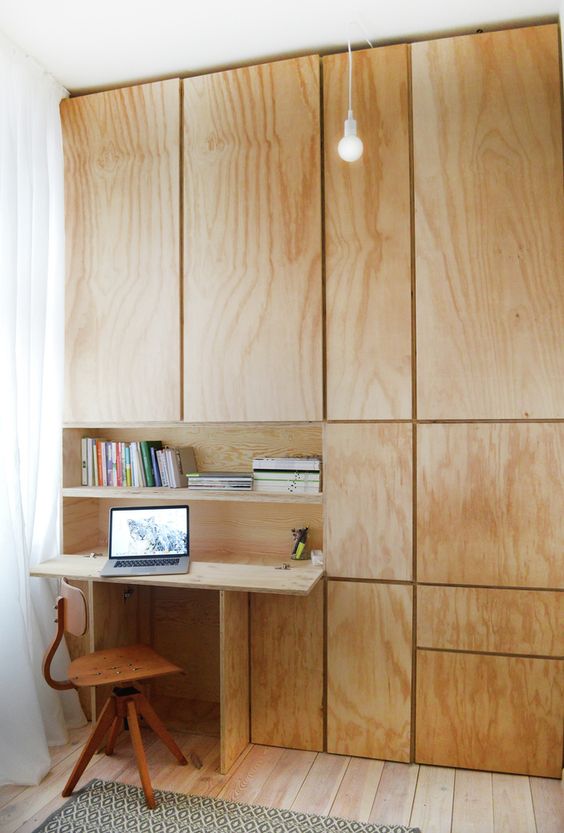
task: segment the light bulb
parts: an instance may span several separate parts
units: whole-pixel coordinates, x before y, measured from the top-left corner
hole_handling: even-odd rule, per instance
[[[363,144],[361,139],[357,136],[356,121],[353,116],[353,111],[349,109],[347,118],[344,123],[344,135],[338,143],[338,154],[344,161],[351,162],[357,161],[362,156],[363,150]]]

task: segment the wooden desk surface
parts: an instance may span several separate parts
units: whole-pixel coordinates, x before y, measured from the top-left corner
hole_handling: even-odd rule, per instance
[[[112,578],[100,577],[99,573],[106,562],[106,558],[100,557],[93,558],[87,555],[64,555],[38,564],[30,570],[30,575],[41,577],[66,577],[79,580],[91,580],[105,582],[168,587],[179,587],[256,592],[290,595],[308,595],[323,575],[323,569],[308,562],[300,563],[292,562],[289,570],[277,569],[272,566],[225,563],[191,562],[188,574],[173,575],[127,576]]]

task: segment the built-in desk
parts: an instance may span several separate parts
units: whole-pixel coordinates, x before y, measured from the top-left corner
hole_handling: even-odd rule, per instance
[[[101,578],[99,574],[106,558],[86,555],[63,555],[31,568],[31,576],[50,578],[66,577],[71,581],[81,583],[88,597],[89,629],[81,644],[73,643],[73,655],[139,642],[151,644],[165,656],[185,668],[185,673],[156,681],[150,695],[166,722],[173,724],[184,706],[200,700],[215,701],[215,715],[209,719],[220,736],[220,772],[227,772],[250,741],[249,630],[249,593],[307,596],[323,577],[323,570],[310,564],[290,562],[290,569],[277,569],[277,565],[259,565],[192,561],[189,573],[180,575],[133,576],[117,578]],[[93,719],[108,693],[97,688],[93,690],[90,705]],[[171,614],[176,624],[174,639],[167,632]]]
[[[94,557],[87,555],[64,555],[46,561],[32,568],[30,572],[31,576],[52,577],[60,577],[65,576],[69,579],[180,588],[195,588],[226,591],[239,591],[293,595],[308,595],[323,575],[323,569],[308,563],[290,562],[290,569],[281,569],[279,565],[261,565],[209,562],[191,562],[189,573],[176,575],[133,576],[110,578],[102,578],[99,574],[106,562],[106,557]]]

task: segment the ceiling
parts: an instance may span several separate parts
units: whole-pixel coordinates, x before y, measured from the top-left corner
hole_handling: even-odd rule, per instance
[[[376,44],[415,39],[453,32],[463,32],[556,19],[561,0],[393,0],[384,4],[368,0],[352,1],[320,0],[183,0],[99,0],[95,3],[82,0],[0,0],[0,31],[40,63],[71,92],[82,92],[163,77],[183,76],[295,54],[345,50],[349,27],[353,42],[361,46],[364,34],[359,21]]]

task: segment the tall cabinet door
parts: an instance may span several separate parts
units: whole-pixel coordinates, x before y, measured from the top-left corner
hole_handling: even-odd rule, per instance
[[[327,417],[336,420],[406,419],[411,418],[411,247],[408,76],[408,46],[399,45],[355,52],[353,64],[353,106],[364,148],[363,158],[353,163],[344,162],[336,152],[347,110],[348,58],[346,53],[323,58],[324,124],[327,377]]]
[[[327,669],[327,751],[340,754],[408,761],[410,756],[411,716],[412,634],[412,587],[406,584],[377,583],[329,580],[328,585]]]
[[[257,421],[320,420],[322,416],[322,322],[319,58],[311,56],[187,79],[184,83],[184,320],[185,369],[184,416],[189,421]]]
[[[560,70],[557,25],[550,25],[444,39],[412,45],[413,91],[417,336],[418,417],[422,419],[487,419],[560,418],[564,410],[564,352],[561,347],[564,318],[564,250],[561,233],[564,219]]]
[[[179,159],[180,101],[178,79],[67,99],[61,104],[65,165],[66,236],[67,240],[65,406],[65,421],[170,421],[180,419],[180,322]]]

